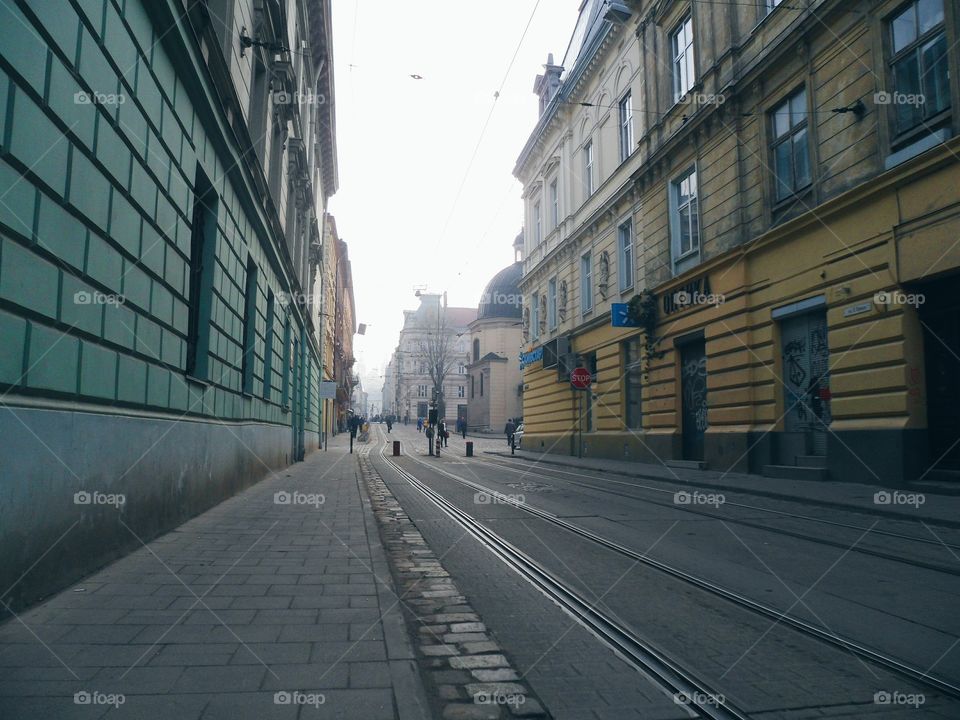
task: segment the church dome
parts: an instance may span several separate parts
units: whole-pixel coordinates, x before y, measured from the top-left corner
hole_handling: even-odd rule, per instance
[[[477,319],[505,318],[520,320],[522,313],[522,298],[519,287],[519,283],[522,273],[522,261],[513,263],[499,272],[490,280],[485,289],[480,300]]]

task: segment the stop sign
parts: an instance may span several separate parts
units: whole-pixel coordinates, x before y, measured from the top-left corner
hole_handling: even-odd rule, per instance
[[[582,367],[578,367],[571,372],[570,379],[571,384],[574,388],[581,389],[588,389],[591,384],[591,372],[586,368]]]

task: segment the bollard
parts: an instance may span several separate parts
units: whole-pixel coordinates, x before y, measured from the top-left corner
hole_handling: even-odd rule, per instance
[[[469,457],[473,457],[473,442],[471,441],[467,441],[466,444],[466,456]]]
[[[393,456],[400,456],[400,441],[393,441]]]

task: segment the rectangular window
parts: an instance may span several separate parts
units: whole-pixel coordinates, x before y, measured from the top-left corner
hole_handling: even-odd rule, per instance
[[[480,396],[483,397],[484,393],[484,375],[481,371],[480,378]]]
[[[535,245],[539,245],[542,240],[542,220],[541,205],[539,201],[534,204],[534,235]]]
[[[475,397],[475,377],[471,375],[470,380],[470,397],[471,399]]]
[[[537,292],[532,294],[531,315],[531,335],[534,340],[539,339],[540,329],[539,300]]]
[[[423,384],[417,385],[417,397],[427,397],[427,386]]]
[[[695,82],[692,17],[687,17],[671,35],[671,43],[673,59],[672,64],[674,102],[679,101],[693,86]]]
[[[619,104],[620,156],[621,162],[625,161],[632,153],[634,148],[633,131],[632,98],[629,90],[622,99]]]
[[[592,254],[588,252],[581,257],[581,310],[582,314],[586,314],[592,310],[593,304],[592,263]]]
[[[642,381],[641,348],[640,337],[635,337],[623,343],[623,371],[624,423],[628,429],[638,429],[642,428],[641,405]]]
[[[457,373],[462,375],[466,373],[466,367],[463,363],[459,363],[458,365],[458,369]]]
[[[282,359],[283,363],[282,386],[282,408],[289,408],[290,381],[290,365],[291,359],[290,354],[291,332],[291,319],[288,312],[285,321],[283,340],[283,350]]]
[[[772,163],[775,185],[775,196],[777,201],[791,197],[811,184],[811,171],[809,157],[808,122],[806,96],[805,88],[801,88],[773,110],[770,115],[772,144],[771,149]]]
[[[594,193],[594,150],[592,140],[584,146],[584,177],[585,199],[588,199]]]
[[[268,401],[271,397],[273,382],[273,375],[272,371],[273,365],[275,329],[274,331],[275,317],[275,297],[273,291],[268,288],[266,329],[264,355],[264,373],[263,396]]]
[[[554,229],[558,227],[559,223],[559,205],[558,184],[558,180],[554,179],[550,185],[551,220],[551,228]]]
[[[465,396],[465,386],[458,386],[457,389],[457,397],[460,398],[464,398]]]
[[[618,257],[619,279],[619,288],[622,292],[633,286],[634,282],[634,262],[633,239],[633,231],[632,220],[629,220],[619,226],[618,231]]]
[[[675,263],[695,254],[700,250],[700,237],[697,192],[697,172],[695,166],[671,184],[670,193],[673,259]]]
[[[216,249],[218,198],[210,182],[198,164],[195,177],[190,248],[189,304],[186,373],[198,379],[208,379],[208,356],[211,318],[212,294]]]
[[[243,337],[243,352],[241,360],[242,376],[242,389],[244,393],[249,394],[253,392],[256,351],[256,328],[258,289],[258,269],[252,257],[248,257],[244,302]]]
[[[896,134],[900,135],[932,122],[939,124],[944,118],[938,117],[949,109],[951,102],[947,39],[945,31],[945,17],[943,0],[914,0],[889,20],[889,39],[891,52],[889,76],[893,84],[893,92],[877,94],[876,103],[892,105]]]
[[[557,329],[557,278],[551,278],[548,284],[548,292],[547,315],[548,325],[551,330]]]

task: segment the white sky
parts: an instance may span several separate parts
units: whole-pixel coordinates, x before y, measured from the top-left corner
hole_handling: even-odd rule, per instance
[[[580,0],[541,0],[496,105],[457,204],[453,204],[497,91],[537,0],[332,0],[338,155],[340,188],[329,204],[342,238],[349,244],[358,321],[369,325],[366,337],[355,336],[355,356],[368,368],[383,368],[397,341],[404,310],[418,307],[413,286],[426,285],[430,291],[447,291],[450,305],[475,307],[487,280],[513,260],[512,242],[522,225],[521,185],[511,176],[515,161],[537,120],[537,99],[531,89],[549,51],[560,62],[575,23]],[[366,390],[379,392],[379,384]]]

